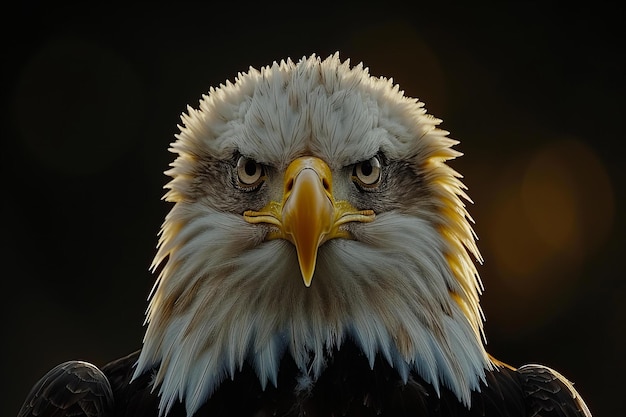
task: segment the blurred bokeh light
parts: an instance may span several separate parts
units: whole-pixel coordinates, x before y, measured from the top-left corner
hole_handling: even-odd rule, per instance
[[[605,243],[611,229],[614,213],[614,197],[611,183],[603,164],[590,148],[579,140],[555,138],[553,142],[547,142],[537,149],[529,149],[529,154],[512,161],[494,184],[490,199],[483,202],[489,206],[485,229],[489,236],[487,240],[498,279],[506,285],[517,298],[517,302],[509,304],[510,314],[518,318],[502,328],[517,333],[524,332],[537,326],[546,314],[551,314],[563,307],[559,303],[571,302],[573,297],[579,295],[579,281],[583,273],[583,264]]]

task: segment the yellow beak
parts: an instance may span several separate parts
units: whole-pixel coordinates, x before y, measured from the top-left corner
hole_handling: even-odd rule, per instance
[[[332,173],[327,164],[318,157],[300,157],[292,162],[285,172],[282,203],[272,201],[260,211],[246,211],[243,215],[245,220],[251,223],[266,223],[276,226],[277,230],[268,234],[267,239],[283,238],[295,244],[301,273],[306,287],[310,286],[314,274],[318,249],[325,241],[335,238],[350,238],[349,233],[341,228],[343,224],[354,221],[369,222],[373,220],[375,215],[372,210],[358,210],[345,201],[335,201],[332,192]]]

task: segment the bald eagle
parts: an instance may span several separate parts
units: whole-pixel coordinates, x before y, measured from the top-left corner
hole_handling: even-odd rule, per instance
[[[428,114],[420,101],[406,96],[390,79],[372,76],[362,64],[352,66],[335,54],[323,59],[313,55],[294,62],[289,59],[241,74],[203,96],[197,109],[189,107],[171,150],[177,156],[166,173],[171,178],[164,198],[174,206],[164,220],[152,269],[157,277],[147,309],[145,338],[141,350],[100,367],[87,362],[69,361],[54,368],[33,386],[18,416],[374,416],[591,416],[589,410],[571,383],[556,371],[536,363],[514,368],[493,358],[486,352],[479,296],[482,289],[476,265],[481,259],[465,202],[469,200],[459,176],[445,161],[461,156],[447,132],[436,127],[442,121]]]

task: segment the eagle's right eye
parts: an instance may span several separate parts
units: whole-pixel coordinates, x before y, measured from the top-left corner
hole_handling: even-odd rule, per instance
[[[380,184],[382,169],[379,157],[375,156],[367,160],[354,164],[352,176],[353,181],[362,189],[368,189],[370,190],[376,188]]]
[[[237,162],[237,181],[239,186],[246,190],[256,189],[266,179],[264,166],[252,159],[244,156],[240,156]]]

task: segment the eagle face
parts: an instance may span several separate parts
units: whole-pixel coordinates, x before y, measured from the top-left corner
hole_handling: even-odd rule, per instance
[[[324,371],[330,352],[351,339],[373,365],[375,356],[380,355],[405,379],[414,371],[437,389],[445,385],[465,404],[493,365],[482,344],[482,316],[478,300],[480,284],[473,259],[481,260],[463,200],[468,200],[458,174],[444,162],[461,154],[452,148],[457,143],[436,127],[441,121],[429,115],[418,100],[406,97],[389,79],[372,77],[362,65],[351,67],[336,54],[323,60],[314,55],[294,63],[289,60],[243,74],[203,96],[198,109],[189,108],[171,151],[178,155],[166,174],[171,177],[165,199],[174,204],[163,225],[153,268],[160,271],[148,305],[147,329],[135,376],[156,368],[154,383],[159,390],[161,411],[166,413],[180,397],[191,416],[226,378],[233,378],[246,362],[254,367],[261,385],[276,384],[281,357],[291,355],[304,380],[314,382]]]

